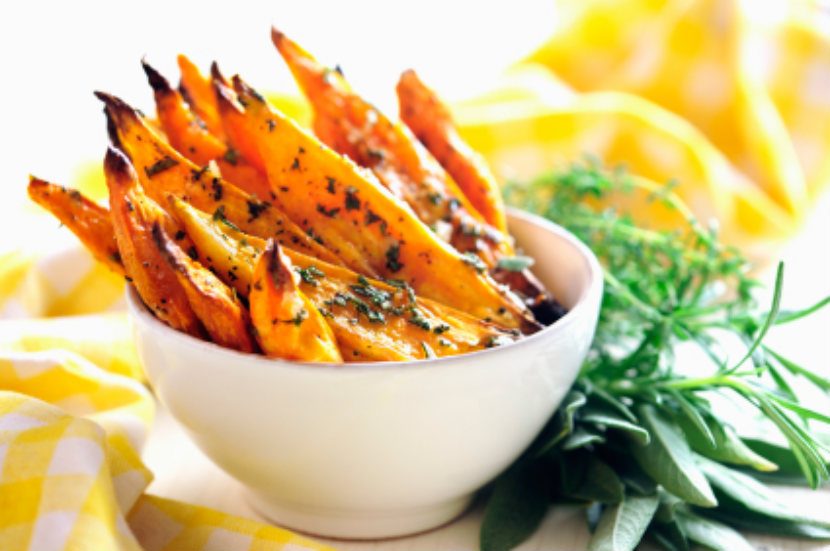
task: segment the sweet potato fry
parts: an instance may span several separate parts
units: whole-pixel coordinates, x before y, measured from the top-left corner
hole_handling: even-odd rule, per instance
[[[298,287],[299,276],[292,268],[291,262],[281,251],[279,246],[270,238],[254,269],[254,278],[249,298],[252,321],[256,330],[256,337],[266,355],[285,359],[318,362],[343,362],[333,331],[318,310]]]
[[[531,332],[539,328],[518,298],[506,291],[499,290],[486,274],[477,256],[463,256],[435,236],[411,211],[398,201],[370,175],[319,142],[281,114],[270,108],[261,96],[235,78],[234,83],[244,109],[246,130],[254,140],[268,166],[269,182],[280,191],[275,196],[276,202],[306,230],[312,232],[350,268],[360,273],[377,273],[385,278],[404,280],[423,296],[442,302],[480,318],[488,318],[506,327]]]
[[[124,276],[125,274],[108,209],[83,196],[79,191],[54,184],[30,176],[27,192],[30,198],[53,214],[65,226],[74,233],[95,258],[106,265],[117,274]]]
[[[153,224],[162,224],[166,213],[141,192],[136,174],[125,155],[116,149],[109,147],[104,164],[106,180],[109,189],[111,216],[121,258],[128,276],[135,286],[144,303],[162,320],[172,327],[198,337],[204,336],[204,329],[190,306],[186,295],[178,280],[176,274],[166,261],[152,234]],[[171,220],[167,224],[172,226],[176,223]]]
[[[275,237],[280,244],[287,245],[332,263],[340,263],[339,258],[306,233],[270,202],[254,197],[187,160],[151,130],[135,110],[118,98],[101,92],[95,94],[106,104],[111,139],[127,152],[139,172],[142,185],[148,195],[160,204],[165,204],[167,194],[171,193],[182,197],[199,209],[209,212],[251,234],[264,238]]]
[[[248,333],[250,319],[247,312],[233,291],[209,270],[193,260],[165,233],[157,221],[152,228],[152,236],[158,248],[167,262],[174,270],[192,308],[213,341],[222,346],[245,352],[252,352],[255,348],[253,341]]]
[[[242,111],[242,106],[238,103],[236,93],[226,79],[217,70],[212,72],[212,81],[217,103],[217,110],[229,143],[247,159],[258,170],[267,175],[267,166],[256,144],[252,139],[247,129],[247,124]]]
[[[448,108],[433,91],[424,85],[413,69],[402,73],[396,88],[401,119],[451,176],[485,221],[506,235],[508,230],[503,201],[496,181],[482,157],[471,149],[458,133]]]
[[[362,166],[373,170],[380,180],[395,196],[409,204],[422,221],[439,232],[459,251],[476,255],[490,268],[494,267],[498,258],[514,254],[504,233],[487,224],[453,180],[437,162],[404,127],[391,121],[347,86],[341,75],[322,66],[310,55],[277,30],[272,28],[272,39],[315,111],[314,130],[321,140],[340,153],[346,155]]]
[[[439,357],[474,351],[513,340],[516,335],[439,303],[415,296],[411,289],[366,278],[345,268],[328,264],[285,247],[281,249],[301,276],[300,288],[319,311],[323,312],[336,337],[340,350],[346,361],[401,361],[428,357],[432,353]],[[265,247],[265,240],[245,235],[213,219],[177,198],[171,198],[171,211],[193,240],[203,261],[230,285],[246,297],[253,275],[253,266]]]
[[[231,148],[210,133],[203,124],[187,107],[181,94],[172,88],[164,77],[144,60],[142,65],[154,92],[158,121],[165,134],[170,145],[185,157],[197,165],[204,166],[211,161],[215,161],[224,179],[236,185],[248,193],[262,197],[268,197],[270,188],[265,175],[253,167],[235,150]]]
[[[224,140],[224,131],[217,112],[215,96],[209,79],[203,76],[196,65],[184,55],[180,54],[177,58],[178,65],[181,73],[180,91],[197,116],[204,122],[209,132],[220,140]]]

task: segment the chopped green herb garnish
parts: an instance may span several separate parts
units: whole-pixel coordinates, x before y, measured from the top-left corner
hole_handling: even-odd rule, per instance
[[[318,203],[317,207],[317,211],[326,216],[333,219],[340,210],[340,207],[335,207],[328,210],[322,205]]]
[[[386,253],[386,267],[393,273],[398,271],[404,266],[399,261],[399,256],[400,252],[398,243],[390,246]]]
[[[534,264],[534,260],[532,257],[524,256],[517,256],[519,255],[511,257],[504,257],[497,260],[496,267],[505,270],[513,272],[520,272],[530,267]]]
[[[484,273],[487,267],[481,259],[475,254],[471,252],[466,252],[461,254],[461,260],[466,264],[471,266],[476,269],[476,271],[480,273]]]
[[[358,190],[352,186],[348,186],[346,189],[345,208],[347,211],[352,210],[360,210],[360,201],[356,194],[357,194]]]
[[[179,164],[178,161],[168,156],[164,156],[162,159],[156,162],[149,167],[145,167],[144,170],[148,178],[151,178],[156,175],[170,168]]]
[[[225,216],[225,205],[220,205],[212,215],[212,219],[215,221],[219,221],[223,223],[232,229],[236,231],[241,231],[237,226],[228,220]]]
[[[232,165],[236,165],[238,161],[239,157],[238,156],[238,152],[233,148],[229,147],[223,155],[223,159],[227,162]]]

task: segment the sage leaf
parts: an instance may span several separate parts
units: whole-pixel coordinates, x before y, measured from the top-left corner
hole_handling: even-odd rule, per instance
[[[692,433],[701,440],[713,448],[717,448],[717,443],[711,429],[705,420],[702,413],[693,405],[679,392],[672,389],[670,393],[678,405],[680,410],[683,415],[680,417],[681,425],[685,425],[684,430],[688,435]]]
[[[560,442],[574,430],[574,416],[576,412],[587,403],[587,397],[582,393],[572,389],[565,397],[559,407],[551,422],[551,428],[545,436],[541,438],[535,456],[538,457],[549,452]]]
[[[636,423],[637,419],[632,410],[620,400],[601,388],[591,383],[586,379],[580,381],[585,389],[586,393],[590,395],[591,399],[595,399],[604,403],[617,411],[632,423]]]
[[[624,432],[639,444],[644,446],[648,444],[650,439],[648,431],[636,424],[629,421],[622,416],[605,408],[586,406],[580,411],[580,420],[583,422],[589,422],[607,428],[616,429]]]
[[[668,551],[689,551],[689,542],[682,530],[676,521],[672,521],[668,523],[656,522],[655,520],[649,527],[646,536],[653,539]]]
[[[825,527],[830,529],[830,524],[820,519],[795,512],[780,501],[777,496],[761,483],[750,476],[736,471],[711,460],[698,456],[696,460],[701,469],[720,497],[719,501],[722,507],[734,510],[745,509],[760,515],[776,519]]]
[[[712,459],[738,465],[745,465],[761,471],[775,471],[777,466],[745,445],[731,426],[707,414],[702,418],[714,440],[714,445],[706,438],[701,436],[696,427],[691,426],[689,421],[683,416],[678,419],[680,425],[683,430],[690,445],[693,450]]]
[[[830,539],[830,529],[812,524],[799,523],[786,520],[781,520],[755,514],[748,511],[733,511],[722,507],[712,508],[701,508],[695,510],[699,515],[718,520],[738,530],[752,531],[762,533],[820,540]]]
[[[658,504],[657,494],[650,496],[626,496],[622,502],[614,506],[609,507],[603,512],[596,529],[588,545],[588,551],[627,551],[632,550],[637,546],[651,521]]]
[[[624,485],[611,467],[593,455],[588,455],[587,460],[587,466],[579,484],[565,490],[565,494],[572,499],[583,500],[590,502],[598,502],[608,504],[615,504],[621,502],[624,497]]]
[[[717,501],[708,482],[697,466],[691,450],[680,429],[665,417],[663,413],[650,406],[642,406],[637,410],[641,423],[650,433],[652,441],[646,446],[633,445],[628,448],[642,469],[666,489],[689,503],[709,507],[717,506]]]
[[[705,546],[716,551],[754,551],[754,547],[738,532],[732,528],[722,523],[695,515],[687,511],[678,511],[676,518],[677,524],[688,539]]]
[[[548,486],[539,482],[544,479],[537,465],[520,462],[501,475],[495,484],[493,492],[486,506],[480,533],[480,550],[485,551],[509,550],[520,544],[534,532],[542,520],[548,508]]]
[[[577,427],[572,433],[568,435],[562,443],[562,449],[568,451],[574,450],[583,447],[593,443],[601,443],[605,442],[605,438],[600,434],[588,430],[582,427]]]
[[[684,505],[684,501],[676,496],[667,492],[661,488],[658,493],[659,503],[655,516],[655,520],[665,523],[669,523],[675,521],[675,511]]]

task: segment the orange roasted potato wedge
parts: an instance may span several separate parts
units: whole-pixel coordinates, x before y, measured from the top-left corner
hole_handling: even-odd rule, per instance
[[[235,293],[213,273],[191,258],[166,234],[159,223],[153,223],[152,236],[158,248],[169,265],[173,268],[194,312],[204,326],[212,341],[222,346],[245,352],[254,352],[255,346],[248,332],[250,321],[248,313]]]
[[[415,296],[411,289],[398,283],[394,285],[367,278],[343,267],[331,265],[285,247],[281,250],[289,258],[301,277],[300,288],[327,320],[335,335],[341,352],[346,361],[400,361],[426,358],[433,354],[439,357],[475,351],[514,340],[517,334],[479,320],[442,304]],[[192,238],[203,262],[244,296],[248,293],[253,275],[253,266],[265,248],[265,241],[242,233],[206,215],[179,199],[170,197],[170,210]]]
[[[122,276],[126,275],[120,255],[108,209],[83,196],[79,191],[53,184],[31,176],[27,190],[30,198],[53,214],[65,226],[77,236],[82,243],[92,254],[94,258],[108,266],[112,270]]]
[[[137,176],[126,155],[111,147],[107,150],[104,163],[106,181],[109,189],[110,211],[119,251],[128,278],[133,284],[144,302],[156,316],[174,328],[198,337],[204,336],[202,325],[193,310],[174,270],[170,267],[152,234],[153,224],[162,224],[172,228],[177,225],[163,210],[143,193],[139,185]]]
[[[118,98],[101,92],[95,94],[106,104],[110,139],[126,151],[140,175],[142,185],[148,195],[160,204],[164,204],[169,193],[182,197],[199,209],[210,213],[238,227],[247,233],[267,239],[273,237],[280,243],[333,263],[340,263],[340,259],[294,223],[269,201],[252,196],[230,183],[214,175],[205,167],[200,167],[186,159],[155,133],[135,110]]]
[[[421,144],[401,125],[392,122],[374,107],[352,91],[340,74],[321,65],[309,54],[277,30],[272,29],[272,39],[314,109],[314,130],[320,139],[335,150],[374,172],[382,183],[397,197],[408,203],[422,221],[433,229],[461,252],[476,254],[490,268],[494,267],[499,257],[512,256],[513,251],[505,234],[486,223],[455,182]]]
[[[266,355],[283,359],[317,362],[343,362],[333,331],[319,311],[298,287],[299,274],[294,270],[290,260],[282,253],[279,245],[270,238],[254,269],[253,280],[249,301],[252,320],[257,340]]]
[[[527,334],[539,328],[526,306],[508,290],[498,288],[485,272],[486,268],[475,255],[463,255],[441,240],[420,221],[410,209],[396,199],[370,175],[321,143],[267,104],[262,97],[235,78],[234,82],[246,116],[247,128],[268,165],[268,175],[272,188],[280,190],[275,194],[275,202],[308,232],[312,232],[350,268],[360,273],[376,273],[384,278],[404,281],[422,296],[433,299],[483,319],[491,320],[507,328],[518,328]]]
[[[263,198],[267,197],[270,189],[265,174],[254,168],[234,149],[229,147],[209,132],[203,122],[189,110],[180,92],[174,90],[163,76],[146,62],[142,61],[143,68],[153,89],[158,121],[170,145],[185,157],[197,165],[204,166],[211,161],[215,161],[223,178],[249,193]]]
[[[191,60],[181,53],[177,60],[181,75],[179,90],[185,98],[193,111],[204,124],[209,132],[220,140],[224,140],[224,131],[217,112],[215,95],[209,78],[205,77]]]
[[[507,220],[498,184],[482,157],[474,151],[459,135],[448,108],[435,93],[422,82],[413,69],[402,73],[396,88],[399,104],[400,118],[450,175],[485,221],[506,235],[507,231]]]

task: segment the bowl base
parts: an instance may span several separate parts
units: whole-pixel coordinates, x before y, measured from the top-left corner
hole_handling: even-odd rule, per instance
[[[431,505],[411,508],[387,510],[349,510],[311,506],[283,501],[251,491],[247,494],[254,509],[269,520],[284,527],[312,535],[342,539],[361,540],[401,537],[433,529],[449,522],[462,514],[472,501],[473,493]]]

